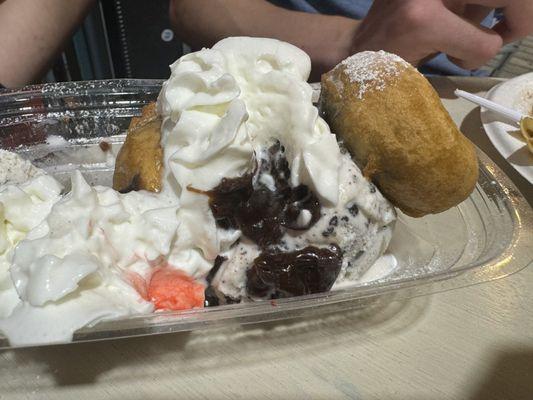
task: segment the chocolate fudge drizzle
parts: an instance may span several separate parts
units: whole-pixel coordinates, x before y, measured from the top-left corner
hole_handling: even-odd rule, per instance
[[[264,249],[279,242],[287,229],[300,230],[307,230],[317,222],[320,217],[321,206],[315,194],[306,185],[300,185],[294,188],[289,183],[290,172],[288,162],[284,154],[285,148],[278,142],[269,148],[265,157],[259,160],[258,167],[254,173],[231,179],[223,179],[219,185],[207,193],[210,198],[209,204],[218,226],[225,229],[240,229],[244,235]],[[304,209],[312,215],[309,221],[298,221],[300,214]]]
[[[342,256],[340,248],[333,244],[329,249],[310,246],[298,251],[290,252],[264,252],[254,260],[252,267],[247,272],[247,292],[254,297],[269,298],[279,298],[323,292],[329,290],[334,283],[340,271],[342,264]]]
[[[219,185],[209,191],[202,191],[189,187],[189,190],[209,196],[209,205],[218,226],[223,229],[238,229],[261,248],[262,254],[256,258],[247,273],[247,291],[251,296],[265,298],[274,298],[322,292],[330,289],[339,273],[342,262],[342,251],[336,246],[332,246],[328,249],[321,249],[311,246],[292,252],[284,252],[277,247],[287,229],[304,231],[310,228],[320,219],[321,206],[317,197],[306,185],[291,187],[289,180],[290,171],[284,148],[279,141],[267,150],[258,161],[254,172],[235,178],[224,178]],[[302,218],[305,213],[308,218]]]

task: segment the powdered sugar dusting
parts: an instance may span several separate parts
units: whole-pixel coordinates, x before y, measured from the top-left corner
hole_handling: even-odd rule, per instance
[[[344,72],[348,77],[351,83],[357,84],[359,88],[358,94],[358,98],[362,99],[367,91],[371,89],[376,90],[383,91],[386,87],[391,78],[398,76],[400,72],[407,68],[410,64],[397,55],[380,50],[376,52],[372,51],[366,51],[358,53],[346,59],[340,63],[338,67],[344,68]]]
[[[17,154],[0,149],[0,186],[8,183],[11,184],[20,184],[25,182],[31,178],[38,175],[44,174],[44,171],[34,166],[28,161],[22,158]]]

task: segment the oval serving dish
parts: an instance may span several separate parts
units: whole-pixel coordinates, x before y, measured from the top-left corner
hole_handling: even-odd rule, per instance
[[[440,214],[417,219],[399,215],[389,252],[395,256],[398,262],[397,267],[388,275],[378,274],[337,290],[319,294],[269,301],[226,305],[182,312],[166,312],[130,317],[125,319],[102,322],[75,332],[74,342],[184,331],[231,323],[252,323],[312,315],[364,306],[384,296],[394,294],[395,298],[412,297],[456,288],[504,277],[525,267],[532,262],[533,246],[533,213],[530,206],[507,176],[482,152],[478,151],[480,167],[478,184],[469,198],[458,206]],[[90,183],[111,186],[114,158],[123,141],[131,117],[140,114],[141,107],[157,98],[162,80],[121,80],[49,84],[0,93],[0,148],[15,151],[66,184],[71,170],[80,169]],[[10,347],[8,341],[0,335],[0,348]]]

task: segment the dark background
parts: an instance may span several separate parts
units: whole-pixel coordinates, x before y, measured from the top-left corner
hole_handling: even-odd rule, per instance
[[[66,48],[44,79],[49,82],[60,81],[123,78],[156,78],[166,79],[169,74],[169,65],[187,51],[187,47],[174,37],[168,16],[169,0],[100,0],[80,28],[69,42]]]

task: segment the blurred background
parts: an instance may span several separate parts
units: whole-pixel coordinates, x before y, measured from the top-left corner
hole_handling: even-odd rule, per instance
[[[47,74],[44,80],[48,82],[79,80],[122,78],[152,78],[167,79],[169,72],[168,65],[190,49],[175,38],[168,16],[168,0],[100,0]],[[533,36],[518,42],[507,46],[489,63],[482,68],[488,75],[507,78],[533,71]]]

